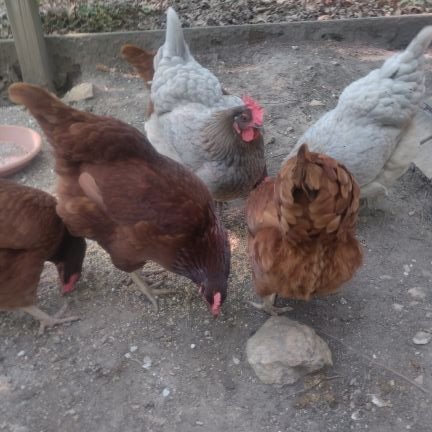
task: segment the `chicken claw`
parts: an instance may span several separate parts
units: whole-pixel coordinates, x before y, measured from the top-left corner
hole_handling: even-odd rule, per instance
[[[254,302],[249,302],[251,305],[258,309],[263,310],[269,314],[273,316],[277,316],[283,313],[293,310],[293,308],[289,306],[283,307],[278,307],[274,305],[275,300],[276,298],[276,294],[271,294],[273,295],[265,296],[263,299],[263,303],[261,304]]]
[[[156,313],[158,313],[159,309],[157,301],[156,296],[161,295],[174,293],[176,290],[172,288],[168,288],[156,289],[158,287],[163,283],[162,281],[154,283],[155,284],[149,285],[141,276],[140,271],[136,271],[131,273],[131,278],[136,285],[139,290],[148,298],[153,305]]]
[[[67,308],[67,304],[65,304],[54,316],[50,316],[44,312],[36,306],[31,306],[19,308],[22,310],[33,316],[36,319],[40,321],[40,326],[38,331],[38,335],[42,335],[46,328],[50,328],[56,325],[76,321],[81,319],[75,316],[60,318]]]

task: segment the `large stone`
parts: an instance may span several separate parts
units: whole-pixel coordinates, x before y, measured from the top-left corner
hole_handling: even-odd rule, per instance
[[[94,97],[94,87],[92,83],[82,83],[75,86],[70,90],[66,94],[63,99],[64,103],[77,102],[83,100],[89,99]]]
[[[246,349],[248,361],[261,381],[267,384],[292,384],[305,375],[333,364],[331,352],[327,344],[315,332],[312,328],[284,317],[272,317],[248,340]]]

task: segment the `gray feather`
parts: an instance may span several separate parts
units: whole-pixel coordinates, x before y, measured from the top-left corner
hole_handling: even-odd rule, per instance
[[[385,61],[381,68],[372,71],[364,77],[352,83],[343,91],[335,108],[328,112],[306,131],[289,155],[294,155],[301,144],[307,143],[312,151],[324,152],[344,163],[353,174],[361,186],[363,196],[369,198],[378,191],[386,191],[405,170],[414,159],[421,141],[428,137],[432,132],[432,119],[423,107],[425,102],[425,87],[424,54],[432,40],[432,25],[422,29],[403,52],[394,55]]]
[[[167,13],[167,20],[166,37],[163,52],[164,56],[173,57],[177,56],[181,58],[186,61],[189,57],[189,49],[186,43],[180,21],[176,13],[172,7],[169,7]]]

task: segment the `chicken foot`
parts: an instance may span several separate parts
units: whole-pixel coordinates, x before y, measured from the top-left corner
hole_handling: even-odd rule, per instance
[[[276,294],[273,294],[263,297],[263,303],[261,304],[253,302],[249,302],[250,304],[256,308],[264,311],[273,316],[276,316],[283,313],[293,310],[293,308],[289,306],[283,307],[278,307],[274,305],[276,298]]]
[[[154,283],[155,284],[150,285],[143,279],[139,270],[138,270],[131,273],[131,278],[137,287],[149,300],[153,304],[156,314],[159,310],[157,301],[156,296],[161,295],[174,293],[176,290],[173,288],[168,288],[156,289],[163,283],[162,281]],[[159,273],[163,271],[161,271],[150,272],[153,273]]]
[[[33,316],[36,319],[40,321],[40,326],[38,332],[39,336],[43,334],[46,328],[50,328],[56,325],[79,320],[81,318],[75,316],[60,318],[67,308],[67,304],[65,304],[53,317],[44,312],[36,306],[31,306],[19,308],[22,310]]]

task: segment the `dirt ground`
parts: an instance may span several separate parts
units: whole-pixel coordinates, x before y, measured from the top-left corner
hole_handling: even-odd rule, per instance
[[[353,280],[337,295],[308,302],[285,302],[295,308],[289,316],[312,327],[328,342],[333,354],[334,366],[290,387],[261,385],[246,361],[245,342],[267,319],[266,315],[245,303],[255,297],[245,251],[245,230],[241,203],[231,206],[226,216],[233,250],[233,263],[229,296],[219,319],[213,320],[199,296],[189,297],[184,289],[189,282],[173,275],[162,274],[167,286],[178,286],[178,294],[160,298],[160,313],[156,316],[148,301],[129,283],[129,277],[112,266],[108,257],[97,245],[90,243],[79,289],[63,299],[58,295],[56,273],[48,264],[40,283],[40,307],[53,314],[67,301],[69,313],[80,315],[81,321],[53,329],[38,338],[38,325],[31,317],[19,312],[0,314],[0,432],[127,431],[181,432],[204,431],[272,432],[367,431],[377,432],[430,431],[432,423],[432,345],[415,345],[411,340],[419,330],[432,330],[432,185],[414,166],[398,182],[382,205],[384,210],[362,215],[358,234],[365,247],[365,263]],[[270,42],[229,51],[215,50],[196,57],[216,73],[229,91],[254,95],[266,107],[266,152],[272,174],[277,170],[283,157],[308,125],[336,103],[336,98],[346,85],[382,62],[390,53],[382,50],[327,42],[319,45],[304,44],[297,48]],[[143,130],[143,114],[148,95],[141,81],[119,62],[119,68],[107,73],[84,69],[80,81],[92,81],[99,89],[95,99],[77,104],[82,108],[124,119]],[[46,142],[42,153],[29,168],[15,176],[15,180],[51,191],[55,182],[52,160]],[[37,127],[22,108],[0,107],[0,122]],[[313,99],[322,101],[326,106],[309,106]]]

